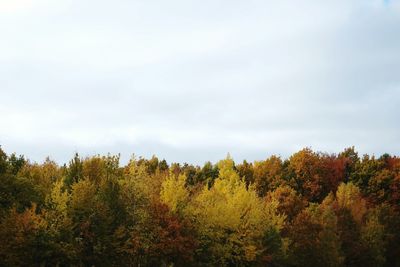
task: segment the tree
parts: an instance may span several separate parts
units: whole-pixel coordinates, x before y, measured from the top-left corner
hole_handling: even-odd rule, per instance
[[[347,176],[346,170],[348,162],[348,159],[340,157],[336,157],[335,155],[323,154],[320,157],[320,165],[319,165],[321,176],[323,177],[322,182],[322,195],[327,196],[331,192],[336,192],[337,188],[342,182],[346,181],[346,174]]]
[[[253,165],[252,163],[248,163],[245,159],[243,162],[243,163],[236,166],[237,171],[240,177],[243,177],[245,181],[247,186],[254,183],[254,172]]]
[[[125,244],[125,250],[136,259],[134,263],[138,266],[166,266],[171,264],[174,266],[185,266],[192,261],[196,243],[191,233],[190,224],[186,221],[181,221],[177,215],[170,212],[167,206],[161,203],[152,203],[147,210],[147,214],[137,227],[132,228],[128,236],[130,236]]]
[[[60,169],[56,163],[48,158],[41,164],[25,164],[18,173],[18,177],[23,177],[31,182],[34,186],[36,191],[40,194],[43,201],[49,193],[50,194],[54,182],[61,179],[62,173]],[[44,203],[42,202],[35,202],[40,206]]]
[[[46,222],[41,215],[36,212],[36,205],[32,205],[32,207],[20,213],[14,208],[11,211],[5,219],[0,224],[0,238],[3,242],[0,242],[0,265],[5,266],[33,266],[45,262],[48,249],[46,242],[46,235],[45,230],[46,226]]]
[[[7,155],[2,149],[0,145],[0,175],[6,173],[8,169]]]
[[[296,215],[302,211],[306,204],[304,200],[298,194],[295,190],[290,187],[286,185],[282,185],[273,191],[268,193],[266,197],[267,202],[275,201],[279,203],[277,209],[280,214],[286,214],[288,221],[286,222],[291,222],[296,216]]]
[[[26,161],[23,155],[20,155],[18,158],[15,153],[12,153],[8,158],[9,165],[10,171],[13,175],[17,175],[17,174],[23,167],[27,162]]]
[[[216,164],[207,162],[202,166],[174,163],[169,166],[165,160],[134,158],[125,166],[120,166],[119,155],[94,156],[82,159],[76,154],[69,164],[61,167],[47,158],[43,163],[32,163],[22,156],[8,155],[0,149],[0,241],[0,266],[233,266],[265,266],[400,267],[400,159],[387,153],[378,158],[366,155],[360,160],[353,147],[337,155],[315,152],[307,148],[296,153],[286,160],[273,156],[265,160],[251,163],[246,161],[236,166],[230,155]]]
[[[373,220],[372,227],[379,231],[374,231],[369,235],[372,237],[377,236],[377,241],[370,242],[373,244],[372,249],[375,247],[375,252],[371,253],[374,255],[381,255],[381,251],[385,253],[384,257],[385,261],[384,266],[389,267],[396,267],[400,266],[400,258],[397,256],[400,255],[400,215],[396,208],[386,203],[377,206],[373,208],[370,212],[370,217],[372,214]],[[383,241],[382,239],[382,225],[384,230],[383,235]],[[363,239],[369,243],[368,239]],[[365,234],[365,228],[364,231]]]
[[[74,158],[69,162],[69,166],[68,166],[65,178],[65,184],[70,188],[72,184],[77,182],[81,180],[83,177],[83,164],[81,159],[78,154],[79,153],[75,153]]]
[[[161,198],[162,202],[168,206],[172,212],[178,212],[182,211],[188,200],[189,194],[185,186],[186,182],[186,176],[182,174],[176,177],[174,174],[170,174],[164,182],[163,181],[161,192]]]
[[[349,210],[349,211],[356,222],[361,223],[367,211],[366,202],[362,197],[360,189],[351,182],[346,184],[342,183],[338,188],[336,195],[336,209],[338,210],[345,209]]]
[[[338,158],[345,161],[345,178],[344,182],[348,182],[349,181],[352,174],[355,171],[356,167],[359,163],[360,159],[357,152],[355,150],[354,146],[352,147],[346,148],[343,152],[339,153]]]
[[[328,266],[343,266],[344,259],[341,250],[341,243],[337,231],[337,219],[334,212],[330,207],[314,204],[309,207],[297,215],[292,224],[289,231],[289,235],[291,242],[289,247],[290,255],[289,260],[295,266],[307,266],[311,267]]]
[[[324,204],[329,205],[329,202],[335,213],[338,219],[338,232],[342,245],[342,250],[346,260],[344,262],[346,266],[373,266],[368,246],[364,241],[363,243],[362,228],[368,211],[366,203],[361,194],[361,190],[357,186],[350,182],[346,184],[342,183],[338,188],[336,194],[336,198],[329,196],[329,201],[324,200]]]
[[[255,187],[259,196],[264,196],[267,192],[275,189],[283,183],[282,176],[282,161],[279,157],[275,156],[271,156],[271,157],[264,161],[256,161],[254,164],[254,171],[253,175],[254,179]]]
[[[350,179],[350,181],[357,185],[364,194],[367,194],[369,181],[372,177],[376,176],[377,173],[382,170],[384,165],[382,161],[376,160],[375,157],[371,157],[367,155],[364,155],[361,161],[360,161],[355,165],[355,169],[352,173]]]
[[[386,260],[385,255],[386,250],[385,235],[385,230],[384,226],[379,221],[378,214],[374,213],[370,213],[368,217],[366,222],[363,226],[361,230],[361,238],[364,243],[366,247],[368,247],[370,259],[369,262],[370,266],[380,267],[384,266]]]
[[[323,185],[323,177],[319,167],[320,161],[319,155],[308,148],[306,148],[294,154],[290,157],[289,162],[288,168],[291,175],[291,179],[290,181],[291,185],[309,201],[312,202],[317,202],[321,201],[325,197],[323,193],[324,192]]]
[[[200,246],[199,251],[201,260],[208,261],[209,264],[223,266],[232,264],[239,265],[253,263],[258,261],[274,259],[274,253],[279,253],[276,251],[265,251],[262,245],[266,235],[275,231],[278,233],[282,227],[285,217],[277,214],[277,202],[265,202],[259,199],[253,187],[247,188],[245,183],[234,170],[234,164],[232,159],[228,156],[225,160],[220,161],[218,165],[219,169],[219,176],[211,188],[205,186],[201,192],[196,196],[188,209],[188,216],[192,218],[196,223],[196,227],[198,231]]]

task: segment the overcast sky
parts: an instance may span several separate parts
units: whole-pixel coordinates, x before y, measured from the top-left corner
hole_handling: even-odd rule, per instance
[[[154,154],[169,161],[188,162],[201,164],[207,160],[216,161],[230,152],[235,160],[259,160],[274,154],[286,157],[304,147],[332,153],[354,145],[359,152],[379,155],[383,152],[400,155],[400,1],[360,0],[305,1],[233,0],[159,0],[94,1],[52,0],[0,0],[0,144],[7,153],[16,152],[40,163],[47,155],[61,164],[68,161],[77,150],[82,156],[108,153],[121,153],[124,162],[133,154],[148,157]]]

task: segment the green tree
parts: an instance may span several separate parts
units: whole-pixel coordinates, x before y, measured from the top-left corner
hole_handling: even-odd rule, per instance
[[[69,166],[68,166],[65,178],[65,184],[70,188],[72,184],[77,182],[81,180],[83,177],[83,164],[81,159],[78,154],[79,153],[75,153],[74,158],[69,162]]]
[[[328,266],[343,266],[344,259],[341,250],[341,243],[337,231],[337,219],[334,212],[330,207],[314,204],[309,207],[297,215],[290,228],[289,235],[291,242],[289,247],[290,255],[290,262],[295,266],[307,266],[311,267]]]

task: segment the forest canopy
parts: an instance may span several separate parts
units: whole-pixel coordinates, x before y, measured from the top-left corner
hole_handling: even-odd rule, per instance
[[[0,266],[293,266],[332,266],[395,267],[400,265],[400,157],[387,154],[378,157],[367,155],[360,156],[353,146],[337,154],[318,152],[306,147],[285,159],[275,155],[256,162],[235,162],[229,155],[215,164],[208,162],[201,166],[184,163],[169,163],[154,156],[149,159],[133,157],[126,165],[121,165],[119,155],[100,155],[85,157],[75,154],[68,164],[60,165],[48,158],[42,163],[31,162],[23,156],[8,154],[0,149]]]

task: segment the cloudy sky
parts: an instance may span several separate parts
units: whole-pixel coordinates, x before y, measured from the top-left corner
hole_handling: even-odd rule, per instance
[[[224,157],[229,151],[236,161],[262,159],[274,153],[285,157],[307,145],[317,151],[339,152],[344,148],[354,145],[360,154],[400,153],[400,0],[329,0],[325,1],[213,0],[194,1],[186,0],[118,0],[114,1],[90,0],[0,0],[0,143],[5,152],[23,154],[35,161],[41,161],[48,155],[59,163],[67,162],[76,150],[83,156],[101,153],[120,153],[125,162],[132,153],[148,157],[155,154],[170,161],[201,163],[207,160],[215,161]]]

